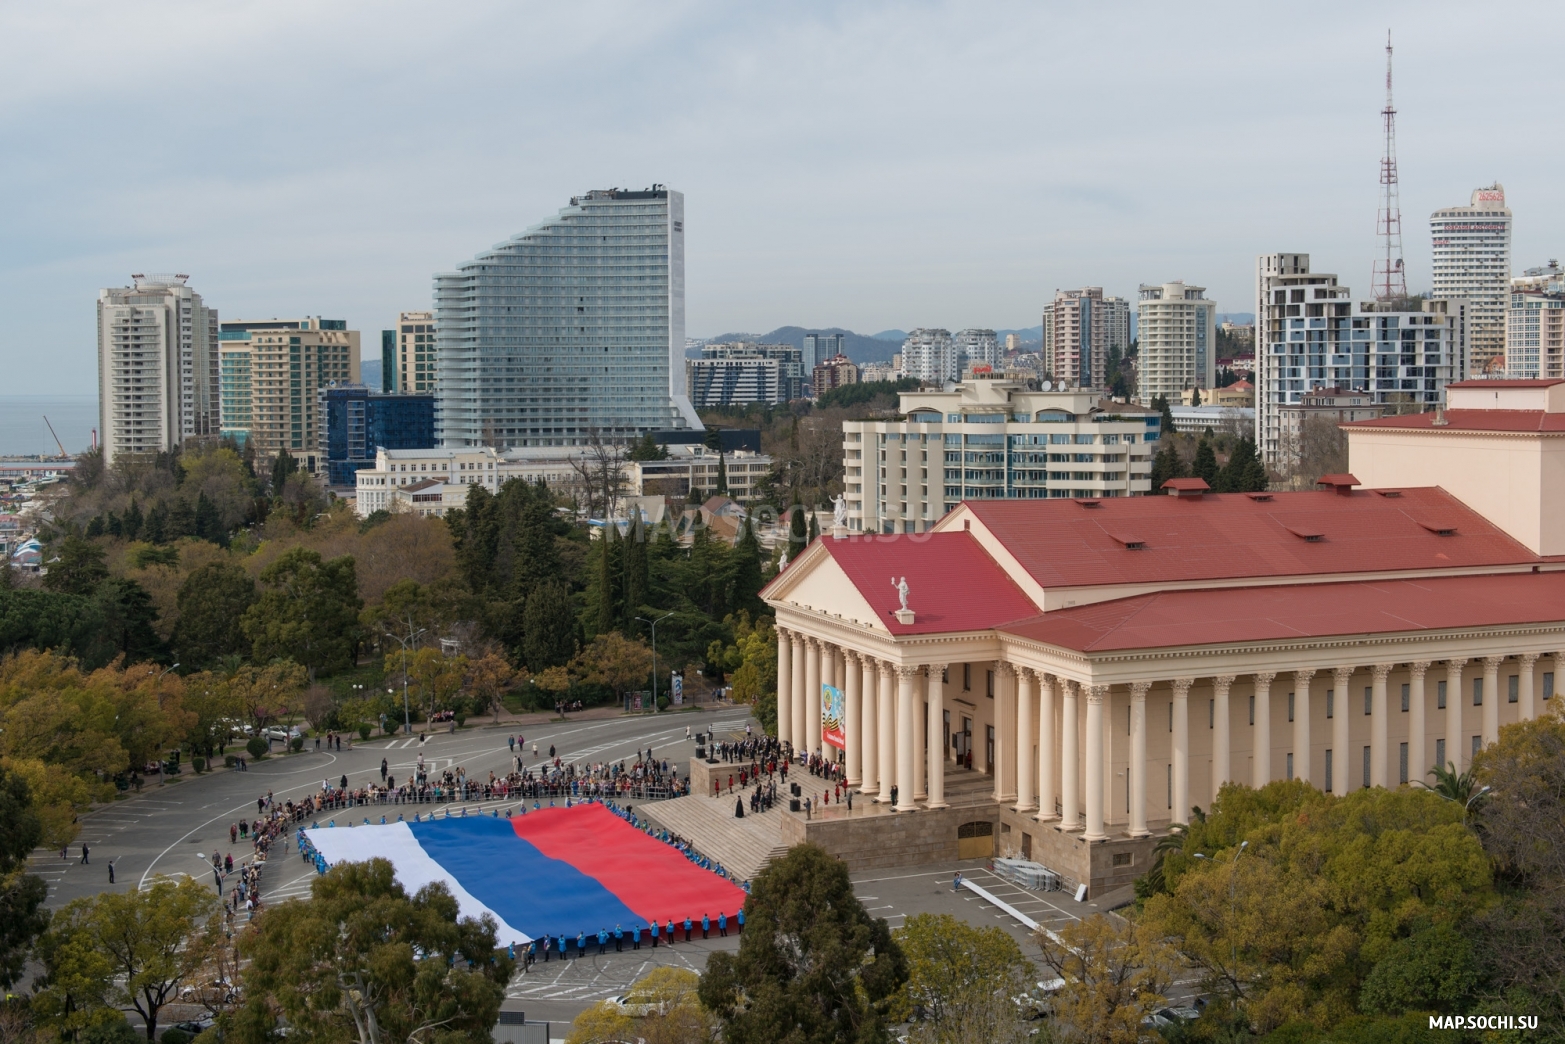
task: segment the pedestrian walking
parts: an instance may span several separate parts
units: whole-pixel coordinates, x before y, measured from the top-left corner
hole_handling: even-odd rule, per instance
[[[388,774],[388,762],[384,757],[380,764],[380,775],[384,783]]]
[[[108,865],[109,877],[109,882],[112,886],[115,882],[115,871],[114,862],[112,859]]]
[[[89,846],[84,842],[81,846],[81,856],[80,863],[83,865],[89,865]]]
[[[514,754],[516,743],[515,736],[511,734],[508,738],[508,746],[510,751]]]

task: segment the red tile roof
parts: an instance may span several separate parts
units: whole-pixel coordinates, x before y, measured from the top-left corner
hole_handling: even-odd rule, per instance
[[[1103,499],[1092,512],[1064,500],[972,500],[964,503],[1043,588],[1184,582],[1251,577],[1266,578],[1377,571],[1471,568],[1540,562],[1537,556],[1443,490],[1432,487],[1403,489],[1394,498],[1365,490],[1344,495],[1333,491],[1280,492],[1261,500],[1245,494],[1206,494],[1198,499],[1166,496]],[[1434,518],[1457,532],[1443,537],[1420,523]],[[1146,546],[1131,549],[1115,538],[1129,533]]]
[[[1480,379],[1455,382],[1447,385],[1448,388],[1470,389],[1493,388],[1528,388],[1547,387],[1562,383],[1565,383],[1565,379],[1557,378],[1550,379],[1506,379],[1498,380]]]
[[[1565,413],[1551,413],[1539,410],[1489,410],[1451,409],[1443,412],[1443,424],[1436,425],[1435,420],[1440,415],[1432,412],[1376,418],[1344,423],[1340,427],[1371,428],[1386,428],[1410,430],[1437,430],[1511,432],[1565,432]],[[1511,382],[1486,382],[1479,382],[1486,385],[1503,385]]]
[[[1172,591],[1065,609],[1000,626],[999,631],[1069,649],[1090,652],[1498,626],[1565,621],[1565,573],[1549,572],[1389,581]]]
[[[1036,613],[1037,608],[967,531],[849,538],[824,538],[826,549],[893,634],[900,635],[992,629],[1003,622]],[[916,614],[913,625],[901,624],[891,615],[901,604],[892,582],[905,576],[909,587],[909,607]]]

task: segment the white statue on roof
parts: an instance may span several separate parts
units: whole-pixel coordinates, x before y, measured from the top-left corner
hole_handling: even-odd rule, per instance
[[[847,506],[845,497],[841,492],[834,497],[832,501],[834,509],[834,526],[839,527],[844,527],[847,523]]]
[[[908,610],[909,588],[905,576],[899,579],[892,577],[892,584],[898,595],[900,604],[900,609],[904,611]]]

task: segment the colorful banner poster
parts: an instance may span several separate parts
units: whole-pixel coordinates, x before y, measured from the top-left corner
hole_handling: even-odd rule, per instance
[[[844,700],[842,691],[834,686],[822,684],[822,741],[827,744],[845,751],[844,723],[845,719]]]
[[[683,676],[676,672],[671,675],[671,683],[672,703],[675,705],[683,705]]]

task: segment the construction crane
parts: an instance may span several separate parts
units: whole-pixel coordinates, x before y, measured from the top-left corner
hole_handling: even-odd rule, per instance
[[[64,458],[69,456],[54,430],[46,415],[43,418],[50,431],[51,435],[55,440],[58,448],[60,457]]]

